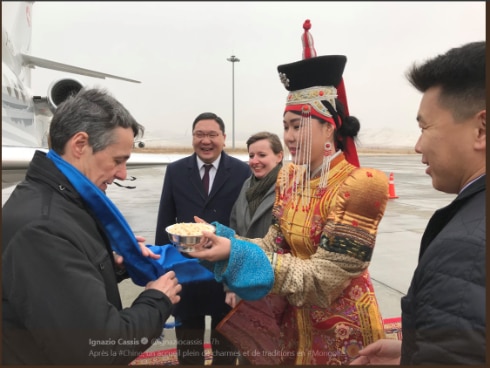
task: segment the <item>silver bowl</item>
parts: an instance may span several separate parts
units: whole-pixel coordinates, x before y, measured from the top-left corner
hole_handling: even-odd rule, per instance
[[[166,230],[173,245],[181,252],[186,253],[195,251],[195,246],[203,243],[203,237],[201,229],[201,234],[194,233],[189,235],[180,235],[183,233],[175,228],[179,225],[181,231],[182,227],[189,226],[196,227],[197,223],[179,223],[173,225],[167,226],[165,230]],[[197,225],[207,231],[215,232],[215,226],[208,224],[201,223]]]

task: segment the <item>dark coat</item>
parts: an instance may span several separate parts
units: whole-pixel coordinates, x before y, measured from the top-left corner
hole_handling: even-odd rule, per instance
[[[486,355],[486,254],[485,175],[459,194],[451,204],[435,212],[428,224],[422,239],[418,265],[416,269],[407,295],[402,298],[402,331],[403,335],[401,365],[438,364],[444,365],[471,364],[484,364]]]
[[[150,346],[153,340],[161,335],[163,324],[170,315],[172,305],[167,296],[156,290],[144,290],[130,308],[122,309],[117,277],[111,249],[103,230],[85,207],[81,198],[66,178],[43,152],[37,151],[28,169],[25,181],[19,184],[3,207],[2,220],[2,301],[3,305],[2,326],[2,364],[54,365],[109,364],[126,365]]]
[[[194,222],[194,216],[198,216],[208,222],[217,221],[225,225],[229,224],[230,212],[244,182],[251,174],[248,164],[222,152],[218,169],[209,196],[205,195],[197,163],[196,153],[167,165],[160,202],[157,223],[155,245],[169,244],[169,240],[165,228],[170,225],[180,222]],[[222,284],[212,281],[185,284],[181,293],[181,301],[176,305],[173,313],[175,317],[183,319],[188,315],[205,315],[220,316],[229,311],[229,307],[225,302],[225,295]]]

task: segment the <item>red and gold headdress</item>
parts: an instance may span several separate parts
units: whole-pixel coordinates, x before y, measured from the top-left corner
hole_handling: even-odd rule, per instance
[[[299,150],[294,158],[293,179],[294,183],[291,195],[294,196],[310,188],[310,179],[319,173],[320,177],[318,188],[321,193],[327,186],[331,160],[341,152],[335,151],[329,142],[325,142],[324,156],[322,165],[313,172],[310,166],[311,158],[312,130],[311,118],[315,117],[329,123],[338,131],[343,123],[342,118],[337,112],[337,101],[341,102],[344,107],[345,116],[348,116],[348,106],[342,76],[347,59],[345,55],[335,55],[317,56],[313,43],[313,39],[309,31],[311,27],[310,21],[306,20],[303,25],[304,32],[301,38],[303,45],[303,60],[287,64],[280,65],[277,67],[281,81],[289,92],[286,103],[285,112],[290,111],[302,114],[298,138]],[[359,166],[357,151],[352,137],[346,137],[336,133],[336,146],[341,140],[346,160],[355,166]],[[281,180],[281,192],[287,191],[287,183],[290,179],[284,176]],[[308,200],[302,195],[302,207],[307,210]]]
[[[278,66],[278,70],[281,81],[289,92],[287,98],[285,111],[301,112],[305,120],[312,116],[328,122],[339,130],[343,122],[336,112],[336,98],[340,101],[344,107],[345,116],[348,116],[348,106],[342,74],[344,70],[347,59],[344,55],[333,55],[317,56],[313,43],[313,39],[309,31],[311,27],[310,20],[306,20],[303,25],[304,32],[301,38],[303,43],[303,60]],[[355,166],[359,166],[357,151],[352,137],[341,137],[344,148],[346,159]],[[321,102],[326,100],[328,108]]]

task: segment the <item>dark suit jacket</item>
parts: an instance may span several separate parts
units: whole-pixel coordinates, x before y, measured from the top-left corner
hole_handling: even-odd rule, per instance
[[[228,226],[232,207],[239,194],[243,183],[251,174],[248,164],[222,152],[221,159],[209,196],[205,195],[197,163],[196,153],[168,165],[165,176],[158,214],[155,244],[162,245],[170,243],[165,227],[178,222],[194,222],[194,216],[198,216],[208,222],[216,221]],[[225,297],[222,284],[214,281],[184,284],[181,294],[181,300],[175,307],[173,315],[184,319],[186,315],[220,315],[227,312],[229,308],[224,301]]]

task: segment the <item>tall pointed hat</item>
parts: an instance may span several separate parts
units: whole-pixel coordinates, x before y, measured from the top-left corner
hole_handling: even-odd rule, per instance
[[[345,55],[333,55],[317,56],[313,43],[313,39],[309,31],[311,27],[310,20],[306,20],[303,25],[304,32],[301,38],[303,45],[303,59],[296,62],[281,65],[277,67],[281,81],[289,92],[287,99],[285,111],[293,111],[305,113],[330,123],[338,130],[342,124],[342,119],[338,116],[336,106],[336,98],[340,101],[344,107],[345,116],[349,116],[348,106],[343,77],[343,73],[347,60]],[[359,163],[356,146],[352,137],[339,137],[342,141],[343,151],[347,160],[352,164],[359,167]]]

